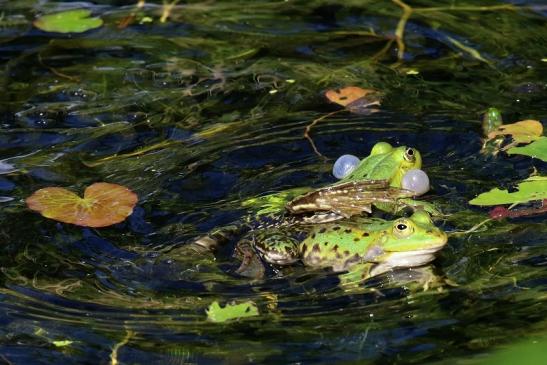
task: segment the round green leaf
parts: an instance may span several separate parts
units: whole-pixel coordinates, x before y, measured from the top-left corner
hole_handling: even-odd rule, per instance
[[[52,14],[45,15],[34,21],[34,26],[44,31],[50,32],[67,33],[81,33],[102,26],[103,22],[101,18],[90,18],[91,11],[84,9],[80,9],[76,10],[73,10]]]
[[[258,316],[259,314],[258,309],[255,303],[251,301],[247,301],[243,303],[238,304],[232,303],[228,303],[225,307],[221,307],[217,301],[214,301],[209,307],[206,311],[209,322],[210,321],[219,323],[220,322],[224,322],[229,320],[238,319],[244,317]]]
[[[540,159],[547,162],[547,137],[544,136],[539,139],[528,145],[521,147],[514,147],[507,150],[507,154],[518,154],[525,155]]]
[[[506,190],[502,190],[495,188],[472,199],[469,203],[473,205],[489,206],[494,205],[505,204],[524,203],[530,201],[547,199],[547,177],[541,176],[535,176],[529,178],[518,184],[518,191],[510,193]]]

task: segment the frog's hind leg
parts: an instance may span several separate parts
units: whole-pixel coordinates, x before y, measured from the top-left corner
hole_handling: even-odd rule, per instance
[[[266,229],[257,233],[253,233],[240,240],[236,246],[235,256],[240,258],[242,262],[240,266],[236,272],[243,276],[255,278],[263,278],[265,271],[262,261],[276,265],[288,265],[297,261],[300,257],[298,249],[298,240],[288,234],[277,229]]]
[[[248,229],[247,227],[234,225],[229,225],[214,230],[204,235],[199,237],[191,242],[192,247],[198,252],[207,251],[215,251],[222,245],[230,241],[231,240],[243,231],[243,229]]]
[[[265,230],[254,236],[254,246],[264,260],[269,263],[277,265],[289,265],[299,260],[300,258],[298,247],[299,241],[288,232],[278,229],[268,229],[270,230]]]

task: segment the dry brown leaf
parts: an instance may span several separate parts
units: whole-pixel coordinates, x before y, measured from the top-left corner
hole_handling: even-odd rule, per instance
[[[492,132],[488,133],[488,140],[491,140],[500,135],[511,135],[515,143],[529,143],[537,139],[542,136],[543,132],[543,126],[539,121],[535,120],[524,120],[515,123],[502,125]]]
[[[365,97],[370,94],[375,93],[379,93],[373,89],[364,89],[359,87],[351,86],[343,88],[339,89],[328,90],[325,95],[330,101],[345,107],[346,106],[360,99]]]
[[[63,188],[55,187],[51,187],[39,189],[26,199],[27,206],[32,210],[38,211],[44,217],[67,223],[83,226],[92,227],[103,227],[112,225],[120,222],[124,220],[131,214],[138,199],[136,194],[124,186],[107,183],[94,183],[85,189],[84,198],[80,198],[79,196],[72,192]]]

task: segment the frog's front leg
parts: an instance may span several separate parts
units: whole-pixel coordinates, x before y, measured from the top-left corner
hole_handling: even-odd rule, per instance
[[[354,265],[350,267],[348,272],[339,275],[340,285],[343,289],[348,290],[353,290],[356,288],[358,288],[361,283],[372,276],[371,273],[375,265],[374,263],[366,262],[362,262]]]
[[[430,214],[431,216],[436,217],[442,217],[443,213],[436,207],[432,204],[428,202],[416,200],[408,198],[398,199],[394,214],[395,213],[399,213],[402,210],[407,207],[411,207],[414,211],[419,210],[423,210]]]
[[[350,267],[348,272],[340,275],[340,286],[346,290],[353,290],[358,287],[364,281],[375,276],[380,275],[384,273],[393,269],[392,265],[388,263],[383,263],[361,262]]]

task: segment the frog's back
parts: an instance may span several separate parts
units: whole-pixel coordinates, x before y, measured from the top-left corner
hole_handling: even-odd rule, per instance
[[[361,229],[352,224],[339,224],[334,223],[323,225],[319,228],[314,229],[310,232],[305,240],[300,243],[300,254],[303,262],[306,266],[317,267],[331,267],[336,271],[346,270],[350,266],[361,261],[365,260],[369,250],[372,246],[378,236],[376,231],[383,230],[383,226],[371,227],[366,230]]]
[[[350,175],[343,179],[343,181],[349,181],[367,179],[390,180],[397,171],[398,165],[393,160],[390,155],[382,154],[377,155],[372,155],[364,159]]]

